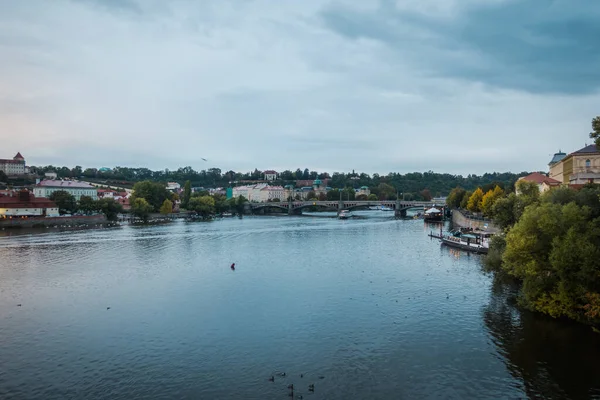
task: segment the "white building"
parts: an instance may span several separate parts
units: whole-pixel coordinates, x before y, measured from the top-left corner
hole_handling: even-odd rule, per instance
[[[269,181],[273,181],[277,179],[277,172],[273,170],[266,170],[268,171],[264,171],[264,180]]]
[[[181,186],[179,183],[175,182],[168,182],[167,185],[167,190],[172,191],[179,191],[181,187]]]
[[[97,189],[93,186],[85,182],[75,181],[45,180],[44,180],[34,186],[34,195],[37,197],[49,197],[54,191],[65,191],[74,196],[77,201],[83,196],[88,196],[97,201]]]
[[[31,217],[54,217],[59,216],[59,210],[55,203],[45,198],[37,198],[28,191],[24,190],[22,191],[0,196],[0,219],[18,217],[16,218]]]
[[[261,202],[265,202],[272,201],[276,199],[281,201],[285,200],[284,195],[284,188],[281,186],[266,186],[259,190],[258,199],[257,201]]]
[[[49,171],[45,173],[45,179],[54,180],[58,179],[57,178],[57,173],[53,171]]]
[[[264,202],[271,201],[275,199],[278,199],[282,201],[285,199],[284,192],[284,188],[280,186],[270,186],[265,183],[254,185],[239,186],[232,188],[232,197],[236,198],[242,196],[251,202]]]
[[[19,151],[12,159],[0,159],[0,171],[2,171],[7,175],[22,175],[26,174],[27,170],[25,164],[25,160]]]

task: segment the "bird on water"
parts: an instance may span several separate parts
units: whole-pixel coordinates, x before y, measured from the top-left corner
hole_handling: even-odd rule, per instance
[[[230,268],[232,269],[230,270],[235,270],[235,263],[232,263]]]

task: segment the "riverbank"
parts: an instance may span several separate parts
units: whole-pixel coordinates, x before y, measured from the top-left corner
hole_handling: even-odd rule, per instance
[[[476,229],[483,230],[491,232],[501,232],[500,228],[496,225],[491,220],[480,217],[471,216],[464,213],[461,210],[455,209],[452,212],[452,222],[454,226],[459,227]]]
[[[9,218],[0,220],[0,229],[38,228],[65,226],[89,226],[107,223],[107,218],[103,215],[93,215],[91,216],[80,216],[58,217],[28,218]]]

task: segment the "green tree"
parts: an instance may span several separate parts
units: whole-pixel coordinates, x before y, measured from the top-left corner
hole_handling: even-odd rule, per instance
[[[480,212],[482,208],[482,201],[484,196],[483,192],[481,188],[477,188],[469,198],[467,205],[467,209],[472,212]]]
[[[183,195],[181,201],[181,205],[182,207],[187,209],[188,203],[191,197],[191,183],[188,179],[184,184],[184,188]]]
[[[517,201],[517,197],[515,193],[511,193],[509,196],[498,199],[493,205],[491,211],[491,216],[495,224],[502,229],[506,229],[513,226],[517,222],[517,218],[515,212],[516,205]]]
[[[595,141],[596,146],[600,147],[600,116],[596,116],[596,117],[592,119],[592,131],[590,134],[590,138],[594,139]]]
[[[538,198],[540,193],[538,183],[522,180],[516,182],[517,194],[527,196],[534,198]]]
[[[372,201],[378,201],[378,199],[377,195],[373,194],[369,194],[369,195],[367,199],[367,200]]]
[[[396,193],[396,189],[392,186],[390,184],[384,183],[380,183],[376,188],[374,191],[376,191],[378,195],[379,200],[391,200],[395,199]]]
[[[94,212],[98,210],[98,206],[97,201],[95,201],[89,196],[81,196],[79,201],[78,204],[78,210],[79,210],[87,215],[89,215]]]
[[[75,197],[66,191],[60,190],[52,193],[48,198],[55,203],[59,209],[59,213],[62,215],[75,212],[77,209],[77,203]]]
[[[432,196],[429,189],[425,189],[421,191],[420,194],[424,201],[431,201],[432,197]]]
[[[133,187],[133,192],[131,198],[133,200],[140,198],[145,199],[152,207],[153,211],[158,212],[160,208],[166,199],[170,199],[171,195],[163,184],[155,182],[147,181],[137,182]]]
[[[123,212],[123,208],[120,203],[111,198],[104,198],[97,201],[97,209],[104,214],[109,221],[113,221],[117,220],[118,214]]]
[[[204,219],[210,219],[215,213],[215,199],[211,196],[200,196],[191,198],[188,205],[189,209],[195,212]]]
[[[149,218],[150,213],[154,210],[151,204],[144,198],[140,197],[134,198],[131,202],[131,213],[136,217],[140,219],[145,223],[147,223]]]
[[[446,199],[446,205],[451,208],[454,209],[459,208],[464,197],[465,197],[466,191],[466,190],[460,187],[455,187],[457,188],[452,189]]]
[[[166,215],[171,214],[173,211],[173,202],[168,199],[166,199],[161,206],[160,211],[161,214]]]
[[[464,194],[464,195],[460,203],[460,208],[463,209],[467,209],[468,202],[473,193],[474,192],[468,191]]]

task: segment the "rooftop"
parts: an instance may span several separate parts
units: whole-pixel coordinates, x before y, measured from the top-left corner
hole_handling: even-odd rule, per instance
[[[0,208],[56,208],[56,204],[50,200],[46,198],[37,198],[31,193],[27,191],[21,191],[23,192],[14,193],[14,195],[0,195]]]
[[[561,182],[557,180],[537,172],[535,172],[527,176],[518,179],[520,180],[524,180],[526,181],[538,183],[538,184],[545,183],[549,185],[557,185]]]
[[[572,153],[573,154],[585,154],[596,153],[600,153],[600,151],[596,145],[594,144],[590,144],[592,145],[587,145],[587,146]]]
[[[559,150],[559,152],[555,153],[553,157],[549,163],[549,165],[552,165],[557,163],[566,157],[566,153],[563,152]]]
[[[95,187],[85,182],[77,181],[72,181],[50,180],[44,180],[35,186],[42,187],[48,187],[71,188],[94,189]]]
[[[268,170],[264,171],[264,174],[277,174],[277,172],[273,170]]]

